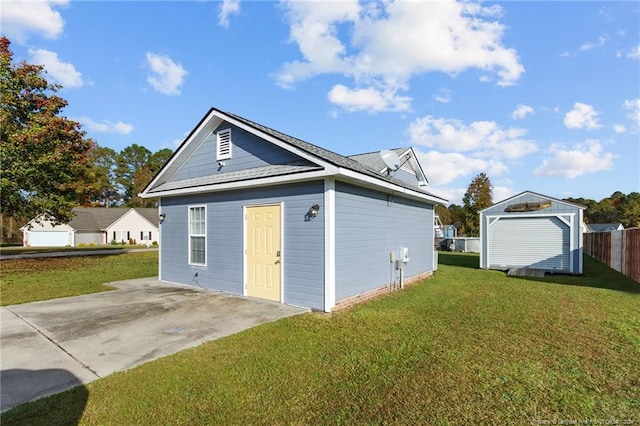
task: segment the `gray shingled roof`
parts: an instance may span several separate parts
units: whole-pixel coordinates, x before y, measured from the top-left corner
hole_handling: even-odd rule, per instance
[[[228,172],[220,173],[212,175],[169,182],[159,185],[149,192],[151,193],[161,191],[189,188],[208,185],[234,182],[269,177],[288,175],[298,173],[318,170],[322,170],[322,167],[306,161],[299,161],[280,165],[271,165]]]
[[[79,207],[73,208],[74,218],[69,222],[69,226],[78,231],[93,231],[105,229],[115,222],[131,209],[130,207],[122,208]],[[158,227],[158,210],[155,208],[134,208],[155,226]]]
[[[339,167],[345,168],[384,181],[397,185],[401,187],[423,193],[439,199],[446,200],[419,187],[411,185],[399,179],[393,177],[380,174],[378,170],[373,169],[362,163],[352,158],[347,157],[296,138],[252,121],[228,112],[223,113],[253,128],[270,135],[279,140],[304,151],[320,159]]]
[[[379,151],[374,152],[352,155],[347,157],[357,161],[374,170],[378,171],[383,170],[386,166],[381,156]],[[397,148],[389,150],[394,152],[399,156],[410,148],[406,147],[404,148]]]

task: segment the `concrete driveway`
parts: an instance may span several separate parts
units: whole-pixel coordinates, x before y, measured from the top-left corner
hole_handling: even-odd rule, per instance
[[[0,411],[5,411],[17,405],[68,389],[179,351],[215,339],[236,333],[251,327],[308,311],[304,309],[267,301],[246,298],[195,288],[162,283],[152,278],[109,283],[119,289],[114,291],[5,307],[0,308],[0,368]]]

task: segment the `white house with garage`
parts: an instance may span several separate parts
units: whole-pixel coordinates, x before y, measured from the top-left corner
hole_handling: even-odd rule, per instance
[[[155,241],[159,241],[158,208],[104,208],[78,207],[73,209],[74,217],[68,224],[54,224],[52,218],[42,215],[33,219],[21,228],[23,235],[23,246],[40,247],[46,246],[59,247],[95,244],[99,245],[109,244],[114,241],[120,244],[135,240],[136,243],[150,245]]]
[[[583,212],[585,207],[530,191],[525,191],[480,211],[480,238],[481,242],[480,265],[481,269],[496,269],[500,270],[519,269],[534,269],[554,273],[581,274],[583,269],[583,251],[582,234]]]

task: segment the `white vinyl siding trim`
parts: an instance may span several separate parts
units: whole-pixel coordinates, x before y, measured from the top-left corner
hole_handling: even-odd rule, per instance
[[[206,219],[207,214],[205,205],[200,206],[189,206],[189,264],[191,265],[206,266],[206,248],[207,244],[206,237],[207,228]]]
[[[232,157],[232,149],[231,132],[231,128],[223,130],[217,132],[216,151],[217,155],[216,159],[219,161],[233,158]]]

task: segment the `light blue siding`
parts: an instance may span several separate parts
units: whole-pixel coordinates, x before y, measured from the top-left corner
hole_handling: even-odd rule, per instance
[[[336,182],[336,214],[335,218],[336,236],[336,301],[388,284],[394,280],[396,273],[390,261],[390,251],[398,252],[401,247],[408,247],[411,259],[406,265],[404,275],[406,277],[433,270],[433,205],[391,196],[383,193],[338,182]]]
[[[216,132],[209,136],[194,153],[169,180],[171,182],[191,178],[207,176],[217,173],[234,171],[275,164],[279,164],[299,160],[299,157],[233,125],[224,122],[216,130],[231,128],[232,158],[224,160],[225,166],[220,168],[216,161]]]
[[[320,309],[324,309],[324,224],[323,207],[316,218],[305,220],[305,215],[313,204],[322,204],[324,186],[322,181],[304,183],[193,196],[162,198],[161,203],[162,212],[166,215],[161,227],[161,245],[162,249],[161,276],[163,280],[188,285],[195,285],[237,294],[243,294],[243,270],[244,266],[243,239],[243,206],[283,203],[283,237],[282,258],[284,294],[284,303]],[[188,209],[189,205],[207,205],[207,266],[188,265]]]

